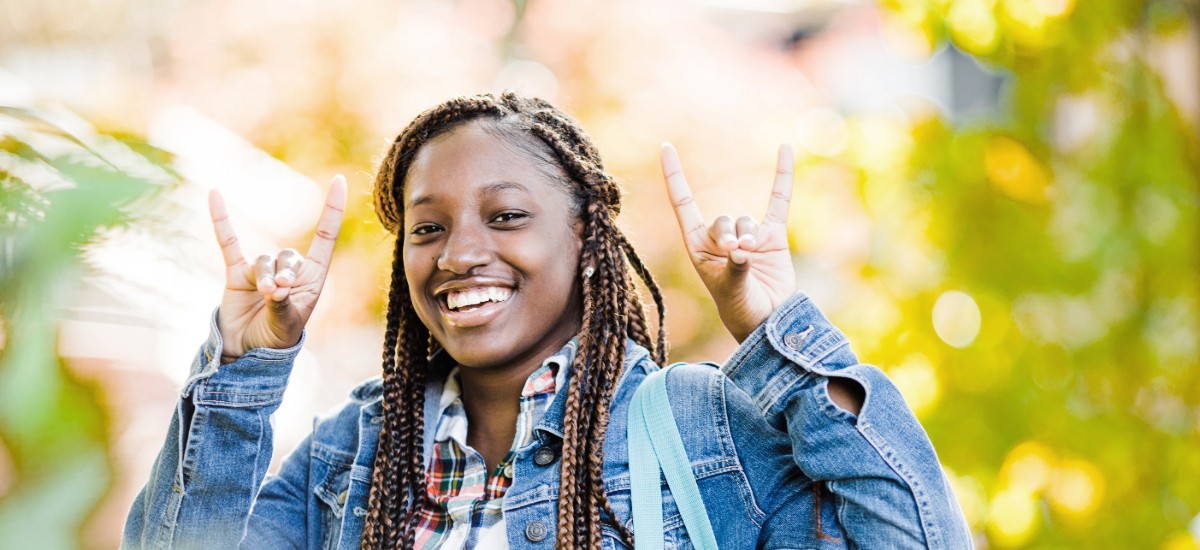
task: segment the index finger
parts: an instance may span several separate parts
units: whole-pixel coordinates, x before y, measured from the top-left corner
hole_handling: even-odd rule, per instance
[[[681,231],[685,238],[693,232],[705,232],[707,228],[698,206],[695,202],[692,193],[682,170],[678,155],[674,147],[669,143],[663,143],[661,159],[663,174],[666,183],[668,195],[671,202]]]
[[[786,223],[794,182],[794,172],[795,166],[794,151],[790,143],[783,143],[779,149],[776,173],[770,199],[764,219],[764,223]]]
[[[333,178],[314,236],[307,253],[307,258],[327,268],[330,264],[335,244],[343,219],[346,200],[346,180],[340,173]]]
[[[214,188],[209,194],[209,207],[215,235],[222,252],[226,266],[230,267],[246,261],[238,243],[238,239],[220,193]]]

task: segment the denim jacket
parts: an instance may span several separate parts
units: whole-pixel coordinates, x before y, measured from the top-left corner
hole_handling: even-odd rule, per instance
[[[859,364],[846,339],[802,293],[783,303],[723,364],[680,365],[667,379],[668,395],[713,529],[722,548],[971,548],[970,532],[928,437],[891,381],[876,367]],[[266,475],[272,451],[271,415],[280,403],[293,360],[303,342],[286,350],[254,349],[231,364],[219,365],[220,338],[215,323],[182,393],[167,439],[148,481],[129,513],[121,548],[256,548],[357,549],[360,544],[381,417],[381,383],[377,377],[354,389],[348,402],[315,422],[313,432],[284,461],[277,474]],[[514,549],[552,548],[554,544],[565,394],[560,392],[534,431],[532,441],[515,452],[513,481],[503,504],[509,546]],[[627,347],[625,371],[615,391],[605,443],[604,484],[617,519],[629,525],[631,503],[625,428],[629,401],[646,374],[658,369],[645,349],[631,342]],[[849,377],[865,388],[866,400],[857,416],[833,404],[827,389],[827,377]],[[666,485],[663,481],[665,548],[691,548],[688,536]],[[426,389],[426,419],[434,418],[443,380],[434,375]],[[615,529],[604,526],[603,548],[625,548]],[[425,432],[426,457],[432,444],[431,429]]]

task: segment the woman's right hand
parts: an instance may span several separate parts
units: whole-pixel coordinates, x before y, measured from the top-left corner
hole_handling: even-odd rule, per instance
[[[235,232],[220,194],[215,189],[209,193],[209,205],[215,233],[226,264],[226,281],[217,321],[223,342],[222,363],[231,362],[254,348],[288,348],[297,344],[317,302],[327,275],[335,244],[342,222],[346,199],[346,181],[339,175],[334,177],[311,244],[306,255],[302,256],[294,249],[285,249],[274,256],[262,255],[250,264],[243,255]]]

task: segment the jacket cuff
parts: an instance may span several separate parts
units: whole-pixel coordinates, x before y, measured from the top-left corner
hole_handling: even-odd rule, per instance
[[[218,308],[213,311],[210,320],[210,333],[192,363],[190,374],[181,391],[183,398],[190,398],[197,404],[242,407],[264,405],[281,401],[295,359],[306,340],[307,330],[303,331],[298,344],[285,349],[263,348],[251,349],[232,363],[221,365],[221,353],[223,343],[217,323]]]
[[[827,319],[806,293],[799,292],[788,299],[775,310],[762,325],[758,327],[735,353],[749,350],[758,345],[768,345],[776,352],[805,369],[824,375],[859,364],[850,347],[848,338]]]
[[[784,402],[811,375],[850,377],[869,388],[870,383],[856,367],[858,362],[845,335],[830,322],[806,294],[800,292],[788,299],[771,314],[766,321],[752,332],[721,368],[734,384],[752,396],[757,406],[771,419],[781,415]],[[839,412],[830,401],[831,412]],[[848,412],[837,416],[853,417]]]

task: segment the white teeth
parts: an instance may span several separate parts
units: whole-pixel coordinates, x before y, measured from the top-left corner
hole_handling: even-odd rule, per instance
[[[479,287],[456,291],[449,292],[446,297],[448,308],[452,310],[473,306],[489,301],[496,302],[504,302],[510,297],[512,293],[510,289],[499,287]]]

